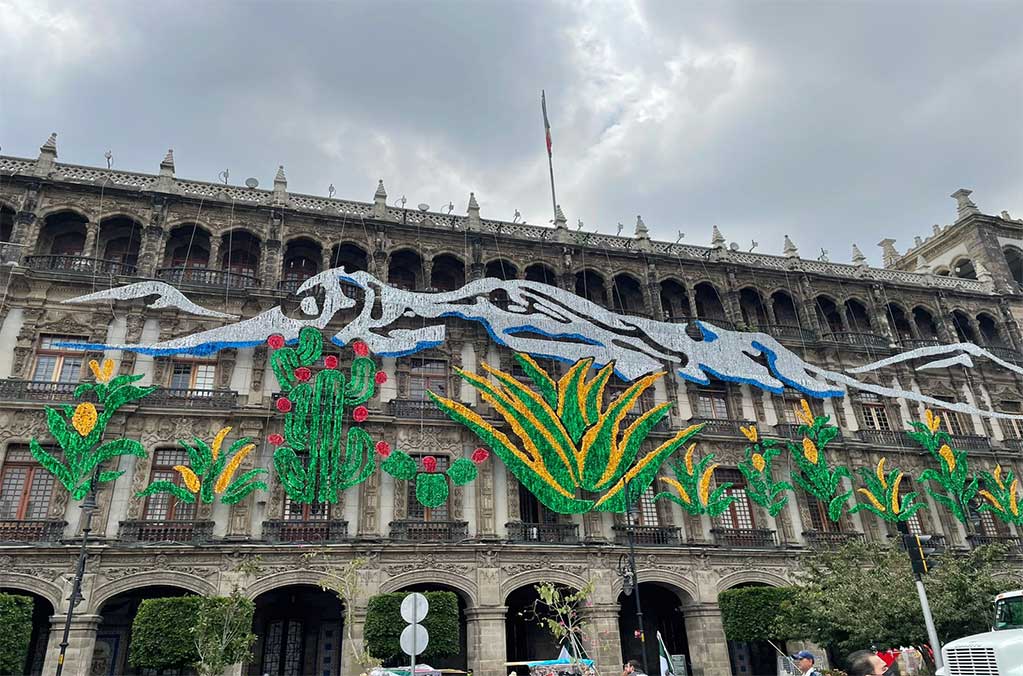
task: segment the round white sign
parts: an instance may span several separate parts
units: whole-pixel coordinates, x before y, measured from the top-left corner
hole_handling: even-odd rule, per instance
[[[411,656],[419,655],[423,653],[428,645],[429,639],[428,633],[425,627],[419,624],[410,624],[404,628],[400,636],[399,643],[403,652]]]
[[[427,598],[422,594],[414,591],[404,598],[401,604],[400,611],[401,617],[407,622],[412,624],[421,622],[427,615],[429,608],[429,604]]]

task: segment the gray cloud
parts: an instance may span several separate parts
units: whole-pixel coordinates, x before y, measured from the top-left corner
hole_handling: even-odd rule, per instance
[[[971,186],[983,211],[1023,213],[1023,48],[1018,39],[1023,9],[1018,3],[484,3],[455,2],[233,3],[183,6],[179,3],[55,3],[0,1],[0,40],[7,52],[0,78],[0,141],[4,153],[32,156],[49,131],[58,130],[62,161],[99,165],[109,147],[119,168],[154,172],[167,147],[175,147],[178,175],[209,180],[228,167],[237,183],[252,175],[268,186],[278,163],[285,163],[291,190],[323,194],[332,182],[342,197],[369,200],[378,178],[383,178],[391,196],[463,210],[470,189],[476,192],[485,216],[508,219],[517,207],[531,223],[548,222],[550,203],[538,94],[546,87],[553,131],[559,199],[569,217],[607,233],[641,214],[656,236],[673,240],[679,227],[693,243],[708,243],[712,223],[743,246],[757,238],[763,251],[779,252],[786,232],[808,257],[827,247],[834,260],[847,260],[854,240],[876,263],[873,244],[884,236],[897,237],[901,247],[954,217],[953,189]]]

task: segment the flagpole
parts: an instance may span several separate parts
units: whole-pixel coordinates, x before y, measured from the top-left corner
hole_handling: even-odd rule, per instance
[[[557,203],[553,170],[552,157],[552,144],[549,120],[547,114],[545,95],[545,90],[541,91],[541,104],[545,131],[551,188],[552,204],[554,221],[556,222],[558,218],[558,207]]]

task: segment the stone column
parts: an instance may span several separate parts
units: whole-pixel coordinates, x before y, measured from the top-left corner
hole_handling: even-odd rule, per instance
[[[714,603],[704,603],[684,608],[686,633],[687,635],[693,676],[731,676],[730,660],[722,623],[720,608]]]
[[[601,674],[614,674],[620,672],[623,661],[619,628],[619,606],[616,602],[615,603],[594,604],[583,609],[581,615],[588,624],[584,648],[588,656],[594,660],[597,672]]]
[[[63,673],[69,676],[89,676],[97,631],[101,619],[100,615],[88,615],[76,614],[72,621],[69,636],[69,643],[65,656]],[[66,618],[63,613],[50,617],[50,633],[42,673],[51,675],[55,672],[59,657],[61,642]]]
[[[507,607],[502,605],[467,608],[465,612],[466,620],[468,669],[477,676],[499,676],[505,674],[506,650],[506,635],[505,622]]]
[[[215,234],[211,234],[210,239],[209,258],[206,268],[214,270],[221,270],[220,257],[220,250],[222,242],[222,236]]]
[[[346,610],[340,639],[342,644],[341,671],[341,676],[358,676],[364,672],[363,668],[356,660],[355,651],[364,644],[364,628],[366,620],[367,608],[361,607],[353,607],[350,611]]]
[[[96,257],[96,252],[95,252],[99,229],[99,224],[90,221],[86,225],[86,236],[82,254],[83,257]]]

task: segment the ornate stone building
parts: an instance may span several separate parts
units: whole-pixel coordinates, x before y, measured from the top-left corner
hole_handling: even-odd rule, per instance
[[[204,307],[247,318],[280,304],[287,315],[299,307],[295,291],[304,279],[331,266],[364,271],[404,288],[450,290],[481,277],[522,278],[557,285],[617,311],[683,322],[696,318],[769,333],[811,362],[838,371],[913,347],[971,340],[1007,361],[1020,363],[1023,221],[984,214],[959,190],[957,219],[901,257],[886,239],[886,268],[871,268],[855,246],[851,265],[804,258],[787,237],[783,257],[731,249],[715,226],[710,247],[653,242],[640,218],[633,237],[578,233],[560,215],[553,227],[487,220],[471,194],[465,216],[424,212],[391,205],[382,181],[368,204],[290,193],[282,167],[270,191],[177,179],[170,151],[155,176],[58,163],[55,135],[34,159],[0,156],[0,285],[0,523],[0,587],[36,598],[35,673],[52,673],[71,587],[82,512],[26,452],[29,438],[47,439],[43,406],[67,402],[90,357],[55,345],[64,340],[95,343],[155,342],[218,326],[220,321],[147,306],[143,300],[113,305],[67,305],[66,299],[144,278],[168,281]],[[138,373],[161,390],[115,417],[107,433],[141,439],[148,458],[119,457],[124,476],[100,489],[83,599],[76,609],[65,674],[134,673],[126,663],[131,619],[141,598],[171,594],[228,592],[237,584],[257,603],[258,644],[243,674],[358,674],[339,634],[341,608],[317,586],[326,568],[356,556],[368,557],[360,603],[343,614],[359,641],[368,596],[407,588],[455,590],[463,618],[465,655],[452,663],[484,676],[505,676],[505,662],[550,657],[554,649],[522,615],[542,579],[576,587],[593,580],[597,590],[586,612],[596,638],[590,651],[607,674],[638,651],[632,599],[621,594],[625,522],[605,513],[566,518],[546,511],[495,459],[439,508],[426,510],[409,498],[409,487],[379,472],[331,506],[292,505],[277,482],[235,505],[189,505],[164,497],[135,497],[152,479],[171,478],[183,455],[176,439],[210,439],[223,426],[260,440],[281,427],[271,405],[278,388],[264,348],[226,349],[204,359],[111,353],[120,373]],[[829,522],[820,504],[799,493],[775,519],[742,497],[720,518],[690,517],[670,503],[643,498],[637,512],[638,574],[648,634],[659,628],[672,653],[686,654],[696,676],[757,672],[758,646],[726,644],[717,594],[736,585],[786,585],[804,552],[854,538],[887,545],[892,529],[865,512]],[[477,325],[451,318],[446,343],[425,353],[382,360],[389,379],[370,403],[369,431],[415,456],[460,457],[479,443],[424,399],[426,390],[446,392],[488,414],[474,390],[453,376],[452,366],[475,370],[483,360],[512,370],[512,358]],[[795,437],[794,394],[777,395],[723,381],[702,387],[670,377],[657,383],[654,400],[672,402],[671,421],[656,432],[662,437],[697,420],[707,422],[699,444],[722,463],[715,477],[743,485],[736,468],[746,444],[737,427],[754,421],[763,435],[785,440]],[[917,476],[927,461],[900,432],[924,410],[915,402],[854,395],[811,403],[841,426],[833,458],[851,466],[873,466],[882,455]],[[958,367],[916,372],[909,363],[868,377],[872,382],[1007,411],[1023,412],[1023,380],[987,360],[968,371]],[[999,463],[1020,473],[1023,424],[949,412],[945,424],[982,470]],[[941,536],[951,549],[999,539],[1019,548],[1018,532],[986,517],[969,532],[929,499],[911,528]],[[245,466],[270,467],[273,448],[263,442]],[[261,575],[235,573],[238,562],[260,555]]]

